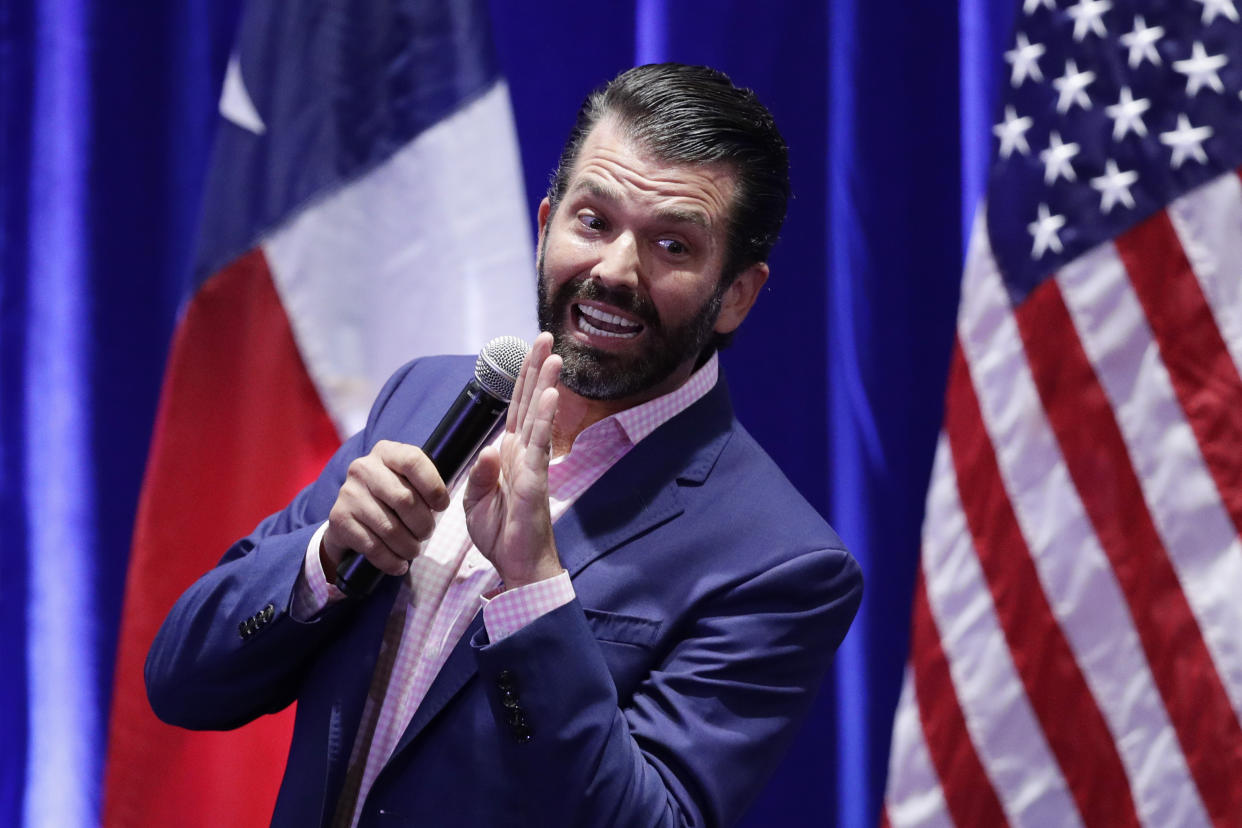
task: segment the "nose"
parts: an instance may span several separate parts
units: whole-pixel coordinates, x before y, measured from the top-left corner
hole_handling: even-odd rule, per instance
[[[609,286],[635,288],[639,282],[640,261],[637,241],[633,233],[627,230],[614,236],[603,245],[599,259],[591,270],[591,276]]]

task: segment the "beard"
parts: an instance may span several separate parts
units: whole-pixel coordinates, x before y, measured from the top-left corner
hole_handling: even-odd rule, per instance
[[[632,291],[606,287],[592,278],[580,276],[563,284],[550,296],[541,254],[538,264],[538,315],[540,329],[554,334],[553,352],[563,357],[560,384],[579,395],[592,400],[618,400],[644,393],[663,382],[688,359],[698,360],[712,340],[723,294],[723,287],[718,284],[711,297],[688,319],[676,326],[666,327],[649,299]],[[604,351],[577,341],[566,330],[572,316],[571,305],[580,300],[603,301],[625,311],[644,325],[641,345],[635,352],[623,354]]]

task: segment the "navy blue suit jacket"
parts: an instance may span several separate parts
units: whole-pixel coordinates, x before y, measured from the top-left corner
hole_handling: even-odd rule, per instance
[[[557,546],[578,598],[500,642],[490,643],[479,616],[452,652],[366,800],[362,826],[594,826],[727,825],[736,820],[772,770],[808,707],[861,599],[861,572],[836,535],[735,420],[723,379],[705,397],[652,433],[603,476],[554,526]],[[332,605],[310,624],[295,621],[287,611],[309,539],[329,512],[350,461],[384,438],[421,444],[473,370],[470,357],[416,360],[397,373],[382,390],[364,431],[347,441],[315,482],[228,551],[218,566],[193,585],[170,612],[147,658],[147,687],[153,708],[164,721],[189,728],[228,729],[297,701],[296,727],[272,825],[306,828],[331,820],[398,581],[390,577],[371,598]]]

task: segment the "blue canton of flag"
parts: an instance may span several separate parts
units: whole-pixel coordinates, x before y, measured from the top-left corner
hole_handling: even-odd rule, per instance
[[[994,128],[998,146],[987,189],[988,222],[993,250],[1016,301],[1021,299],[1058,267],[1159,210],[1172,199],[1242,163],[1242,33],[1233,0],[1172,0],[1165,2],[1086,0],[1058,7],[1054,0],[1024,0],[1013,48],[1004,54],[1010,78],[1003,95],[1003,118]]]

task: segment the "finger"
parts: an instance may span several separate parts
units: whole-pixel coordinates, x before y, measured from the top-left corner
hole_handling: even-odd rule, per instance
[[[373,501],[382,507],[378,516],[372,508],[373,527],[392,545],[395,540],[396,527],[389,531],[386,522],[399,523],[416,542],[426,539],[434,531],[436,518],[434,508],[440,505],[443,487],[431,463],[418,448],[382,440],[370,454],[351,463],[347,473],[346,485],[342,487],[342,495],[350,492],[357,502]],[[414,467],[430,466],[430,475],[424,470],[421,478]],[[421,491],[406,475],[414,476],[425,491]]]
[[[395,555],[403,559],[411,559],[420,552],[422,539],[430,535],[434,527],[434,520],[429,509],[420,501],[419,509],[426,515],[420,520],[410,519],[414,522],[420,524],[418,529],[412,530],[395,510],[376,491],[382,484],[367,480],[365,468],[358,477],[352,478],[343,487],[333,510],[337,512],[341,523],[355,522],[377,537],[384,546]],[[396,476],[384,469],[384,474],[391,479]]]
[[[537,336],[524,362],[509,410],[509,415],[506,422],[506,429],[511,433],[519,432],[534,393],[539,372],[551,351],[553,342],[551,333],[544,332]]]
[[[345,550],[351,550],[361,555],[383,572],[392,575],[399,575],[407,571],[412,554],[407,550],[404,555],[397,553],[369,524],[375,521],[375,515],[360,515],[350,510],[349,506],[339,501],[329,515],[329,530],[325,533],[324,542],[330,558],[338,564]]]
[[[520,419],[519,415],[529,379],[532,366],[540,341],[537,337],[534,344],[524,358],[517,377],[507,412],[505,430],[511,433],[515,432]]]
[[[446,509],[450,502],[450,496],[446,485],[431,459],[419,447],[391,441],[379,441],[373,450],[386,468],[400,477],[402,482],[429,508],[438,511]],[[407,500],[406,489],[401,490],[389,489],[402,503]],[[389,502],[396,509],[399,503]]]
[[[554,417],[559,397],[559,392],[554,383],[551,387],[544,388],[538,400],[536,416],[531,418],[532,423],[526,447],[525,460],[528,466],[546,472],[550,456]]]
[[[546,416],[550,428],[551,418],[555,412],[555,405],[550,413],[542,411],[542,404],[548,389],[556,389],[562,364],[561,356],[557,355],[550,355],[542,364],[532,397],[538,403],[532,403],[522,424],[522,437],[523,443],[529,442],[535,423]]]
[[[435,530],[435,516],[431,508],[405,477],[388,465],[401,463],[402,455],[411,451],[421,456],[417,449],[397,443],[383,442],[375,446],[371,453],[352,462],[329,517],[329,539],[334,543],[329,558],[339,562],[341,546],[353,549],[385,571],[394,574],[404,571],[403,562],[410,560],[421,552],[421,542]]]
[[[417,541],[422,541],[430,537],[436,526],[436,512],[405,477],[386,468],[376,478],[367,480],[369,494],[382,507],[386,517],[390,517],[394,524],[398,524]]]

